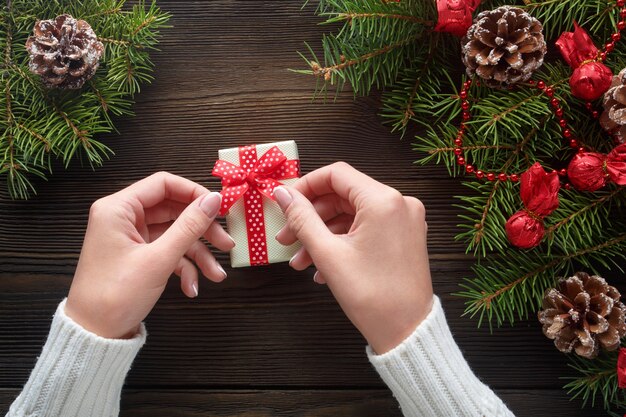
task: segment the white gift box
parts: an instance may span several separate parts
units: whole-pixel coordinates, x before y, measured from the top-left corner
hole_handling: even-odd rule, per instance
[[[286,221],[281,209],[273,199],[254,191],[254,186],[250,186],[247,192],[233,203],[226,215],[227,231],[237,243],[230,253],[232,267],[241,267],[289,261],[301,246],[298,242],[289,246],[284,246],[276,241],[275,236],[285,225]],[[256,151],[256,161],[262,158],[267,152],[276,147],[287,157],[291,167],[287,176],[299,176],[299,168],[294,172],[295,161],[299,160],[297,146],[295,140],[246,146],[219,150],[219,159],[241,168],[244,161],[249,164],[252,159],[242,159],[252,157]],[[285,185],[293,184],[298,178],[281,179],[278,176],[277,181]],[[226,185],[222,191],[223,199],[229,198]],[[255,207],[262,207],[262,213],[257,213]],[[274,154],[270,152],[267,156],[268,160]],[[251,170],[248,168],[244,170],[249,174]],[[230,171],[227,167],[223,171]]]

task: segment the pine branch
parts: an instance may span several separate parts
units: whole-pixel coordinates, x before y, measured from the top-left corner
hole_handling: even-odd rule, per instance
[[[493,320],[499,327],[506,321],[512,324],[516,316],[521,319],[527,318],[528,314],[539,307],[545,291],[556,283],[557,274],[571,272],[572,261],[576,261],[580,265],[593,271],[600,265],[610,268],[611,265],[621,270],[620,262],[626,261],[626,232],[616,237],[603,241],[604,235],[595,236],[593,245],[567,253],[547,255],[537,249],[527,252],[509,250],[500,257],[494,258],[485,265],[479,263],[474,269],[477,277],[461,285],[466,290],[457,294],[467,299],[466,313],[473,317],[479,314],[479,326],[486,317],[491,327]]]
[[[328,19],[326,23],[331,23],[343,21],[347,21],[350,23],[355,19],[379,18],[388,19],[394,19],[405,20],[410,22],[428,27],[433,27],[434,25],[433,21],[423,19],[410,15],[406,15],[394,13],[382,13],[337,13],[334,18]]]
[[[79,2],[67,0],[14,0],[0,10],[0,112],[0,177],[6,179],[9,195],[14,198],[27,198],[35,192],[31,180],[33,176],[43,178],[50,172],[52,158],[60,158],[66,167],[75,158],[95,168],[113,153],[106,145],[95,139],[97,135],[115,130],[113,116],[132,115],[133,95],[152,78],[153,64],[148,53],[157,47],[161,29],[166,28],[170,15],[161,11],[154,2],[137,1],[129,8],[124,7],[125,0],[92,0]],[[32,32],[35,21],[39,19],[49,19],[64,13],[87,20],[106,47],[97,73],[81,90],[63,91],[45,89],[39,78],[28,71],[28,53],[23,46]]]
[[[381,87],[393,82],[406,62],[410,61],[414,54],[415,42],[421,38],[432,24],[435,13],[434,4],[407,1],[399,3],[365,2],[341,0],[328,0],[319,5],[318,14],[326,18],[325,23],[343,22],[342,28],[335,34],[324,35],[322,42],[324,58],[322,63],[307,44],[310,53],[309,57],[302,56],[310,69],[294,71],[298,73],[313,75],[323,82],[320,91],[326,91],[329,85],[335,85],[339,92],[347,81],[352,87],[354,94],[368,94],[372,87]]]
[[[617,378],[616,367],[619,351],[605,352],[603,350],[598,358],[591,360],[580,357],[576,355],[568,355],[569,361],[569,367],[575,370],[581,376],[566,379],[571,380],[564,387],[572,397],[581,399],[583,407],[587,405],[595,406],[597,402],[601,402],[601,406],[612,416],[622,416],[626,410],[626,396],[623,389],[619,388]],[[622,339],[621,346],[624,347],[625,339]]]

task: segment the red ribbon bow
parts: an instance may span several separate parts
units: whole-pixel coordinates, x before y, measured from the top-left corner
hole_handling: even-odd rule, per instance
[[[597,99],[605,93],[610,87],[613,75],[610,69],[601,62],[598,61],[598,49],[594,44],[588,33],[574,21],[574,32],[564,32],[555,43],[561,53],[564,59],[574,70],[569,82],[571,89],[573,95],[581,99],[589,101]]]
[[[558,193],[560,186],[558,175],[555,171],[548,174],[539,163],[536,163],[520,176],[520,191],[522,200],[526,209],[519,211],[509,218],[505,226],[508,239],[515,247],[527,249],[537,246],[544,237],[545,229],[543,219],[559,207]]]
[[[239,147],[240,167],[224,160],[217,160],[211,175],[220,177],[223,188],[221,192],[222,196],[222,206],[219,215],[225,215],[237,201],[252,190],[256,190],[270,199],[274,199],[273,192],[277,186],[282,185],[278,180],[299,177],[299,160],[289,160],[277,146],[272,147],[257,160],[256,145]]]
[[[620,348],[618,356],[617,365],[618,388],[626,388],[626,348]]]
[[[607,155],[601,153],[591,152],[582,152],[575,155],[568,167],[568,174],[570,181],[575,188],[581,191],[596,191],[606,186],[609,180],[619,185],[626,186],[626,144],[621,144],[615,148]]]
[[[437,0],[438,18],[437,24],[434,30],[440,32],[447,32],[460,37],[464,36],[469,28],[472,24],[472,14],[480,4],[481,0]]]

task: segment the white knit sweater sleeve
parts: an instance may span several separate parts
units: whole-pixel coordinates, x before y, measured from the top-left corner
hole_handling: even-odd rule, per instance
[[[513,414],[497,396],[475,376],[455,342],[449,328],[439,299],[435,297],[432,310],[427,317],[408,338],[392,350],[379,356],[368,345],[367,352],[370,361],[389,387],[398,401],[405,417],[452,417],[513,416]]]
[[[58,307],[53,319],[49,335],[41,354],[23,390],[11,406],[6,417],[109,417],[118,416],[121,389],[127,373],[136,355],[145,342],[146,332],[144,325],[134,338],[126,340],[105,339],[87,331],[66,315],[64,310],[65,299]]]

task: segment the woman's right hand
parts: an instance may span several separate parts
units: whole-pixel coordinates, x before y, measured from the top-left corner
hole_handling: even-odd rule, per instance
[[[304,247],[291,260],[290,265],[300,271],[314,263],[318,271],[314,278],[319,283],[327,283],[345,313],[379,355],[391,350],[410,335],[431,310],[433,297],[427,249],[427,230],[424,205],[415,198],[402,196],[398,191],[374,180],[345,163],[336,163],[307,174],[291,187],[281,186],[274,191],[274,196],[287,217],[287,224],[276,237],[280,243],[289,245],[299,239]]]

